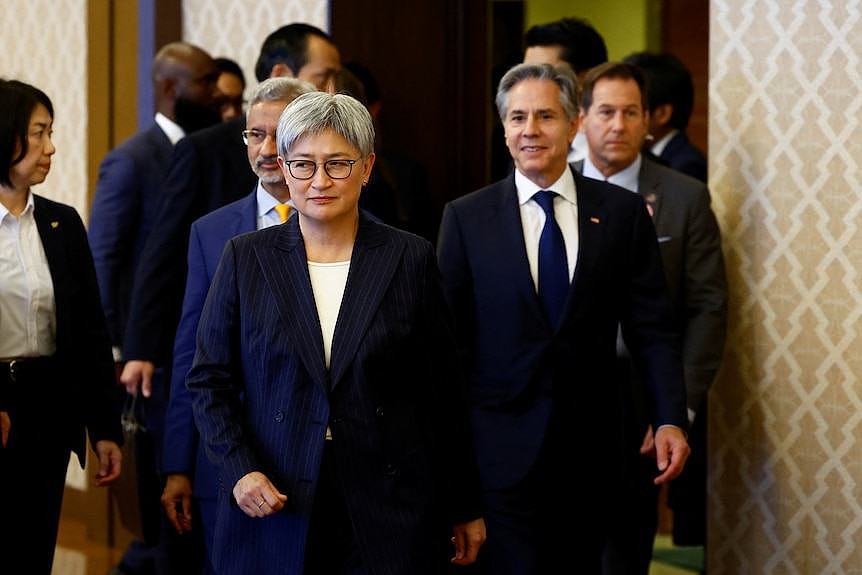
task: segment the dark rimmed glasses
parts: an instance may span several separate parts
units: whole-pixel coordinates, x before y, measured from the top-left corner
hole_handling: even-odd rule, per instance
[[[332,179],[346,179],[351,175],[353,166],[359,159],[332,159],[319,163],[304,159],[298,159],[296,160],[284,160],[283,162],[288,168],[290,175],[297,180],[307,180],[312,178],[315,174],[319,165],[323,165],[325,173]]]

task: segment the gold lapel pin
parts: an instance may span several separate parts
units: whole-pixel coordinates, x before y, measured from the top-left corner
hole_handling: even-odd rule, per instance
[[[600,219],[597,217],[593,216],[589,218],[590,222],[597,224],[600,223]]]
[[[54,221],[50,222],[50,224],[53,229],[55,229],[59,227],[59,222],[57,221]]]

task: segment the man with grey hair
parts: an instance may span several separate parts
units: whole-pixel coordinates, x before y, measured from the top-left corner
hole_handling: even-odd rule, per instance
[[[192,224],[188,252],[188,271],[182,315],[175,340],[170,401],[167,414],[163,466],[167,479],[162,498],[162,502],[169,520],[179,534],[202,529],[208,558],[212,547],[212,530],[215,520],[215,504],[217,492],[217,473],[203,451],[193,419],[191,396],[185,386],[185,377],[191,365],[195,349],[195,334],[207,292],[225,244],[234,236],[285,222],[290,212],[290,193],[277,163],[276,130],[281,113],[287,105],[300,95],[314,91],[312,84],[292,78],[271,78],[258,85],[252,95],[247,112],[247,129],[243,132],[249,164],[260,180],[252,193],[199,219]],[[212,572],[207,560],[207,572]]]
[[[455,315],[460,350],[468,380],[474,441],[482,485],[488,539],[479,558],[488,573],[534,574],[554,572],[576,559],[583,572],[598,573],[606,525],[606,506],[614,495],[621,458],[620,390],[612,385],[618,324],[636,363],[643,368],[645,390],[655,405],[656,444],[660,484],[680,474],[689,452],[683,430],[686,425],[685,397],[678,345],[670,324],[670,313],[656,236],[643,200],[623,189],[583,177],[566,163],[569,146],[577,130],[576,80],[571,72],[545,64],[519,64],[501,79],[496,101],[515,168],[509,177],[446,205],[437,249],[445,291]]]

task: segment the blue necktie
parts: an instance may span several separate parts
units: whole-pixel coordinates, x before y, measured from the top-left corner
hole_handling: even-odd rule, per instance
[[[545,213],[546,219],[539,241],[538,276],[538,293],[551,326],[557,328],[564,309],[569,288],[568,264],[564,238],[561,230],[555,219],[553,204],[557,194],[551,191],[541,190],[534,194],[533,199],[541,206]]]

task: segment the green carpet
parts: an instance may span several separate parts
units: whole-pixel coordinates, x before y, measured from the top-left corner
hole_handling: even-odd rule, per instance
[[[674,573],[701,573],[704,569],[704,550],[703,546],[691,547],[678,547],[673,545],[669,536],[660,536],[656,538],[653,554],[653,567],[650,571],[650,575],[662,575]],[[662,566],[674,567],[678,569],[673,571],[661,570]]]

